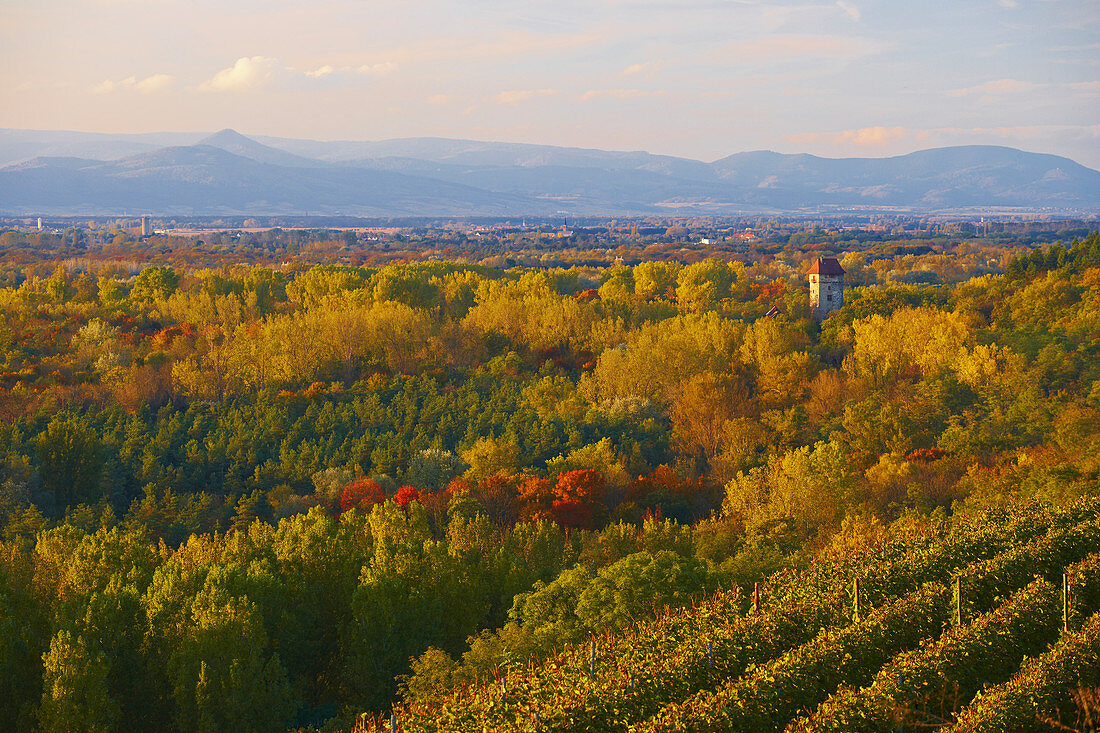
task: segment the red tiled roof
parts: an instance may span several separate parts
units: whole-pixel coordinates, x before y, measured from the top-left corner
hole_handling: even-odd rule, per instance
[[[844,275],[846,271],[841,266],[836,258],[819,258],[808,272],[808,274],[831,275]]]

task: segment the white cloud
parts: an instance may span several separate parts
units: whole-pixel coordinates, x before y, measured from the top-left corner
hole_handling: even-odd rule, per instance
[[[174,76],[167,74],[153,74],[139,81],[134,75],[117,82],[107,79],[91,88],[92,92],[98,94],[107,94],[115,91],[132,90],[144,94],[151,94],[168,88],[174,82]]]
[[[847,142],[862,146],[881,146],[891,141],[905,138],[911,135],[910,131],[902,127],[895,127],[874,126],[866,128],[847,130],[837,135],[836,142],[841,143]]]
[[[551,96],[557,94],[557,90],[551,89],[540,89],[536,90],[512,90],[504,91],[495,96],[495,101],[499,104],[514,106],[537,97]]]
[[[171,85],[173,81],[173,76],[166,74],[155,74],[135,83],[132,87],[137,91],[146,94],[154,93],[162,90]]]
[[[261,86],[269,82],[281,69],[279,62],[275,59],[261,56],[240,57],[232,67],[219,71],[212,77],[198,86],[198,91],[209,92],[238,91]]]
[[[644,74],[646,78],[651,78],[666,65],[663,61],[647,61],[629,65],[620,72],[620,76],[632,76],[640,74]]]
[[[1014,9],[1019,7],[1019,3],[1015,0],[998,0],[998,4],[1002,7],[1007,8]]]
[[[815,132],[803,133],[782,136],[784,140],[794,143],[820,143],[847,144],[865,147],[879,147],[891,142],[909,138],[920,140],[927,138],[927,131],[913,131],[903,127],[870,126],[865,128],[853,129],[832,133],[819,133]]]
[[[808,132],[782,135],[781,139],[786,142],[801,145],[837,145],[867,147],[890,147],[894,144],[906,142],[924,145],[952,145],[990,142],[993,137],[1020,144],[1042,144],[1060,140],[1087,140],[1100,138],[1100,125],[1036,125],[1031,126],[973,127],[950,127],[919,129],[877,126],[833,132]]]
[[[456,98],[452,95],[442,94],[436,94],[425,99],[425,102],[431,105],[438,106],[443,106],[452,102]]]
[[[950,90],[946,93],[952,96],[963,96],[972,94],[995,95],[1025,92],[1039,88],[1045,85],[1026,81],[1006,78],[987,82],[972,87]]]
[[[845,0],[837,0],[836,6],[842,10],[854,21],[858,22],[861,18],[861,14],[859,8],[852,3]]]
[[[588,101],[603,97],[608,97],[621,100],[625,100],[649,97],[661,96],[667,94],[667,90],[655,90],[651,91],[636,89],[621,89],[597,89],[589,90],[583,93],[580,98],[581,101]]]
[[[304,70],[287,66],[278,59],[260,56],[240,57],[231,67],[222,70],[198,86],[198,91],[205,92],[239,91],[277,84],[296,89],[316,88],[318,84],[328,87],[350,83],[357,76],[382,76],[397,70],[397,64],[390,61],[359,65],[360,66],[324,64],[312,69]]]
[[[369,76],[382,76],[394,72],[398,67],[396,63],[389,61],[372,64],[365,64],[360,66],[355,69],[356,73]]]

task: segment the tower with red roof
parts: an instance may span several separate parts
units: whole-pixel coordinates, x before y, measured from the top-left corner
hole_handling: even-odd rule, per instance
[[[810,288],[810,302],[811,310],[815,318],[820,321],[827,317],[830,313],[843,307],[844,278],[845,272],[836,258],[818,258],[808,273]]]

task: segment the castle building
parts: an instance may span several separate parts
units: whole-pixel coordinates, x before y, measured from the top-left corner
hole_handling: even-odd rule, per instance
[[[836,258],[819,258],[808,272],[810,287],[810,305],[813,316],[819,321],[827,317],[830,313],[843,307],[844,278],[845,272]]]

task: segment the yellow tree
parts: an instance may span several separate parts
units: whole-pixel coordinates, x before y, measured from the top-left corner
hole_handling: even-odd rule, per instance
[[[647,261],[639,264],[634,268],[633,274],[635,294],[639,299],[646,300],[669,299],[675,295],[678,274],[681,266],[678,262]]]

